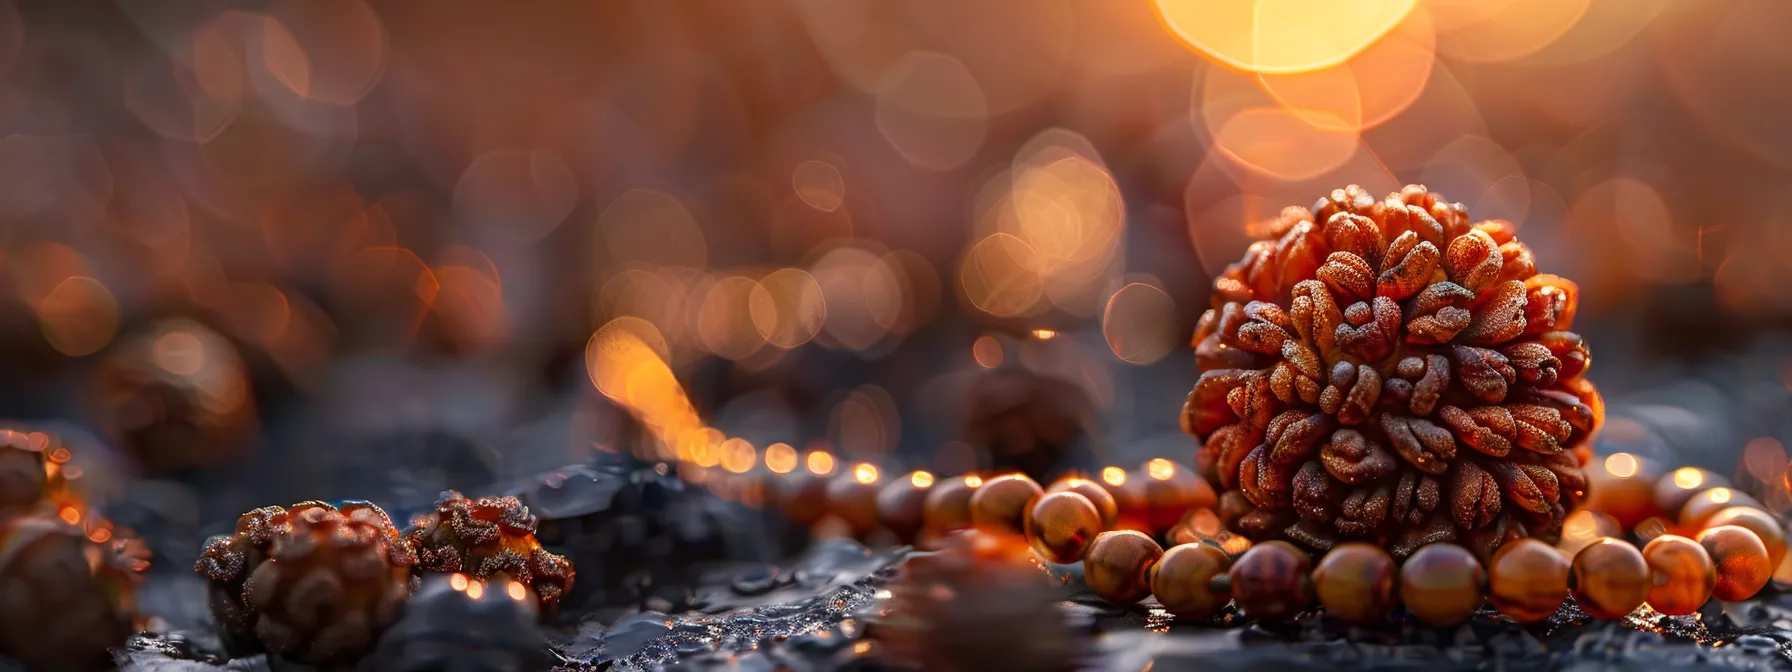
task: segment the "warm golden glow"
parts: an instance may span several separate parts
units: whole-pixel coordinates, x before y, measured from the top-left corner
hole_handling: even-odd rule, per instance
[[[485,582],[481,581],[471,581],[465,591],[469,598],[476,600],[482,599],[485,591]]]
[[[450,578],[450,585],[454,590],[464,592],[467,588],[469,584],[469,580],[466,575],[459,573],[453,573]]]
[[[1114,466],[1104,467],[1101,474],[1102,480],[1111,486],[1120,486],[1125,484],[1127,477],[1125,470]]]
[[[806,459],[806,467],[812,474],[825,476],[832,473],[835,468],[835,462],[832,455],[824,451],[814,451],[809,453]]]
[[[1150,477],[1157,480],[1167,480],[1173,477],[1176,471],[1174,463],[1162,458],[1156,458],[1147,462],[1146,467],[1147,472]]]
[[[59,517],[66,522],[70,524],[78,524],[81,519],[81,515],[80,511],[73,507],[62,507],[59,512]]]
[[[876,482],[879,477],[878,469],[872,464],[861,463],[855,466],[853,474],[854,480],[862,484],[871,484]]]
[[[786,474],[794,470],[798,466],[799,456],[796,450],[787,444],[781,442],[772,444],[765,449],[765,463],[768,469],[776,474]]]
[[[721,447],[721,466],[730,473],[741,474],[751,470],[757,462],[757,451],[750,443],[743,439],[737,437],[726,440]]]
[[[1605,469],[1611,474],[1620,478],[1627,478],[1635,475],[1639,467],[1638,461],[1633,455],[1626,453],[1616,453],[1607,457],[1604,463]]]
[[[1340,63],[1363,50],[1394,28],[1413,8],[1417,0],[1156,0],[1155,5],[1165,28],[1187,46],[1227,67],[1253,72],[1286,73],[1314,70]]]
[[[910,481],[913,486],[917,488],[926,488],[931,487],[935,481],[934,475],[926,471],[916,471],[911,474]]]
[[[972,350],[973,357],[978,364],[985,368],[995,368],[1003,363],[1004,353],[1000,342],[990,335],[985,335],[980,337],[973,343]]]
[[[1702,471],[1696,468],[1690,467],[1684,467],[1675,471],[1673,475],[1673,480],[1675,485],[1683,489],[1694,489],[1699,487],[1704,481],[1704,477]]]
[[[525,599],[527,595],[527,591],[524,585],[519,582],[511,581],[508,585],[506,591],[509,597],[514,601],[521,601]]]
[[[1728,488],[1719,487],[1706,491],[1703,496],[1713,503],[1722,504],[1730,502],[1733,497],[1733,492]]]
[[[1057,336],[1057,332],[1050,329],[1034,329],[1031,334],[1036,338],[1042,340],[1049,340]]]
[[[963,477],[963,481],[968,488],[978,488],[983,484],[983,480],[980,476],[974,475],[967,475]]]

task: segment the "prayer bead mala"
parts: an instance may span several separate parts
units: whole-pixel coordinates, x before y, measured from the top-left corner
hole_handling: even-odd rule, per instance
[[[1672,512],[1676,524],[1638,546],[1614,536],[1601,536],[1558,548],[1535,538],[1512,539],[1484,562],[1467,549],[1451,543],[1426,544],[1401,562],[1380,546],[1356,542],[1340,544],[1316,560],[1292,544],[1269,540],[1238,552],[1244,541],[1220,545],[1212,490],[1198,479],[1179,479],[1172,463],[1153,459],[1133,482],[1109,472],[1101,481],[1067,477],[1044,489],[1025,476],[899,479],[886,501],[921,502],[919,538],[972,527],[995,533],[1023,534],[1040,558],[1058,564],[1082,561],[1088,588],[1108,602],[1130,605],[1152,595],[1174,617],[1198,620],[1209,618],[1230,602],[1248,619],[1288,620],[1316,604],[1341,621],[1360,625],[1384,621],[1400,606],[1421,623],[1443,627],[1467,621],[1485,601],[1516,622],[1536,622],[1550,617],[1571,594],[1582,611],[1599,619],[1620,620],[1645,604],[1663,615],[1690,615],[1712,598],[1735,602],[1759,593],[1788,551],[1783,523],[1748,496],[1723,487],[1696,489],[1683,471],[1662,478],[1661,488],[1630,490],[1653,498],[1643,509]],[[889,522],[913,530],[913,511]],[[1151,535],[1160,534],[1177,543],[1166,550]],[[1621,528],[1613,523],[1600,531],[1615,536]],[[1634,502],[1617,502],[1628,511],[1640,509]],[[885,518],[897,507],[880,507]]]

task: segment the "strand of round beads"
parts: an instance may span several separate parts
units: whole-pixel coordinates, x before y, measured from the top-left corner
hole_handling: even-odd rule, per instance
[[[888,484],[876,499],[876,516],[885,527],[923,539],[965,528],[1024,535],[1042,559],[1059,564],[1081,561],[1090,590],[1113,603],[1130,604],[1153,594],[1168,612],[1181,618],[1206,619],[1231,602],[1249,619],[1286,619],[1317,603],[1334,617],[1353,624],[1385,621],[1399,605],[1421,622],[1442,626],[1466,621],[1484,601],[1518,622],[1548,619],[1571,594],[1584,612],[1601,619],[1619,620],[1644,604],[1665,615],[1690,615],[1710,599],[1743,600],[1760,591],[1788,552],[1784,525],[1751,497],[1729,488],[1722,478],[1703,470],[1681,469],[1637,487],[1608,483],[1610,496],[1594,498],[1582,514],[1595,523],[1571,530],[1560,548],[1536,539],[1514,539],[1484,562],[1462,546],[1446,543],[1426,545],[1401,562],[1380,546],[1357,542],[1340,544],[1316,560],[1292,544],[1272,541],[1254,545],[1219,529],[1213,490],[1191,473],[1165,460],[1154,460],[1131,474],[1110,467],[1099,480],[1069,477],[1043,488],[1022,474],[935,479],[921,472]],[[1615,538],[1628,528],[1638,531],[1638,544]],[[1153,537],[1168,538],[1174,545],[1165,550]]]

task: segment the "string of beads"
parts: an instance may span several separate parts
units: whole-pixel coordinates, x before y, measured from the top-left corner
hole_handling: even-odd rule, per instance
[[[1338,544],[1316,560],[1290,543],[1272,541],[1254,545],[1217,529],[1214,492],[1199,477],[1156,459],[1131,483],[1107,473],[1106,483],[1075,477],[1062,479],[1045,488],[1023,475],[937,479],[902,479],[883,487],[872,516],[890,528],[924,538],[970,527],[987,532],[1023,535],[1042,559],[1059,564],[1082,562],[1085,581],[1093,593],[1114,604],[1133,604],[1151,595],[1176,617],[1205,621],[1231,602],[1247,619],[1286,620],[1317,604],[1341,622],[1367,624],[1385,621],[1401,607],[1421,623],[1442,627],[1467,621],[1485,601],[1517,622],[1546,620],[1572,595],[1583,612],[1600,619],[1618,620],[1645,604],[1663,615],[1690,615],[1711,599],[1735,601],[1752,597],[1766,585],[1788,551],[1784,524],[1747,495],[1726,487],[1707,471],[1696,481],[1680,469],[1649,491],[1650,502],[1596,499],[1591,505],[1602,535],[1581,534],[1560,548],[1537,539],[1513,539],[1485,560],[1455,543],[1433,543],[1420,548],[1400,563],[1385,549],[1366,543]],[[1659,515],[1640,521],[1640,546],[1622,538],[1616,520],[1638,525],[1634,517],[1606,515],[1600,508],[1611,505],[1677,513],[1670,522]],[[1151,535],[1160,534],[1174,544],[1166,550]]]

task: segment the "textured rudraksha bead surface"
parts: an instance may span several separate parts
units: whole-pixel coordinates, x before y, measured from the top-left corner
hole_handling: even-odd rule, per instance
[[[331,665],[354,661],[373,647],[381,633],[397,616],[410,591],[415,557],[383,511],[369,502],[347,502],[340,508],[312,500],[286,508],[276,506],[259,508],[240,517],[235,534],[213,537],[205,546],[195,569],[209,580],[212,612],[225,641],[235,654],[263,650],[292,661],[313,665]]]
[[[405,537],[418,554],[420,570],[432,572],[460,572],[482,580],[504,573],[534,591],[544,609],[553,607],[572,585],[574,570],[568,559],[545,550],[535,537],[538,519],[514,496],[469,499],[454,491],[444,492],[434,511],[415,520]]]
[[[1583,376],[1589,363],[1587,347],[1571,329],[1578,288],[1565,278],[1538,274],[1532,255],[1505,221],[1471,222],[1465,208],[1415,185],[1380,200],[1354,185],[1326,195],[1314,208],[1287,207],[1262,239],[1215,279],[1212,306],[1199,321],[1194,340],[1201,377],[1186,400],[1183,428],[1204,441],[1196,460],[1203,473],[1225,496],[1227,524],[1256,540],[1286,539],[1318,551],[1344,540],[1367,540],[1404,557],[1423,544],[1440,541],[1463,543],[1485,559],[1509,538],[1558,536],[1565,513],[1586,495],[1590,438],[1603,416],[1599,396]]]

